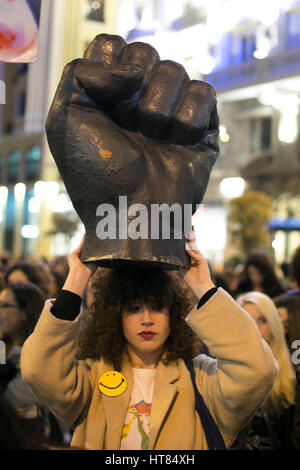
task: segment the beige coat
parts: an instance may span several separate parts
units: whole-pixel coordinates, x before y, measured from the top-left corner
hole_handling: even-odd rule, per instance
[[[79,317],[74,322],[58,319],[51,314],[51,301],[47,301],[34,332],[24,344],[21,357],[21,368],[23,379],[41,401],[70,426],[74,428],[72,446],[88,449],[116,450],[120,448],[121,435],[133,384],[132,371],[129,362],[125,360],[121,371],[128,381],[127,389],[122,395],[115,397],[104,396],[98,389],[97,380],[101,374],[112,369],[111,365],[104,362],[92,360],[78,361],[74,358],[80,324]],[[230,445],[237,433],[248,421],[271,389],[277,374],[277,366],[269,347],[261,338],[255,323],[251,318],[223,289],[219,289],[199,310],[194,308],[187,318],[188,324],[205,343],[216,360],[201,355],[194,363],[197,384],[207,406],[222,434],[226,445]],[[189,373],[182,359],[165,367],[160,361],[157,368],[151,414],[149,450],[186,450],[207,449],[206,439],[198,416],[195,410],[194,392]]]

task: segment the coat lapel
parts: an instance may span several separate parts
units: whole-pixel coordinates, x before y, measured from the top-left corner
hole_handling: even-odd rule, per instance
[[[177,393],[177,381],[179,377],[179,373],[177,364],[173,363],[167,366],[163,365],[163,363],[159,362],[157,369],[151,412],[150,429],[149,449],[153,449],[156,443],[162,424],[169,409]]]
[[[178,365],[175,363],[166,366],[159,362],[155,379],[155,384],[151,411],[150,432],[149,449],[153,449],[157,440],[162,424],[169,409],[177,393],[177,381],[179,377]],[[133,386],[133,378],[131,366],[126,356],[123,363],[121,372],[127,380],[127,387],[124,393],[116,397],[109,397],[102,394],[103,403],[107,426],[105,450],[116,450],[120,448],[121,438],[123,427],[125,421]],[[102,373],[106,371],[113,370],[107,366]]]
[[[125,377],[127,381],[127,388],[121,395],[114,397],[110,397],[102,394],[103,403],[107,426],[105,449],[110,450],[116,450],[120,448],[121,436],[132,391],[133,383],[132,369],[127,358],[123,362],[123,366],[121,372]],[[107,368],[107,371],[112,369]]]

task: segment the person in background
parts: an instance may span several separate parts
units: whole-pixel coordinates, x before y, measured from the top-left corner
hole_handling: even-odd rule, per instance
[[[276,306],[281,319],[286,337],[287,344],[290,349],[292,344],[295,340],[300,340],[300,291],[289,291],[273,299]]]
[[[293,365],[295,370],[297,383],[296,384],[296,388],[295,409],[293,421],[293,442],[296,449],[300,451],[300,439],[297,437],[300,436],[300,353],[299,349],[300,345],[300,291],[290,291],[273,299],[279,313],[285,332],[286,341],[291,355]]]
[[[218,272],[210,262],[208,262],[208,264],[212,280],[214,283],[216,287],[221,287],[227,292],[231,295],[231,291],[230,290],[229,285],[222,272]]]
[[[3,390],[3,396],[8,403],[13,407],[18,416],[26,422],[27,429],[31,429],[32,432],[42,440],[50,440],[54,443],[61,444],[64,438],[60,425],[48,409],[40,405],[36,397],[22,379],[20,368],[20,357],[23,344],[33,331],[36,324],[39,318],[41,310],[44,306],[45,296],[39,287],[32,283],[7,284],[0,293],[0,339],[5,342],[6,348],[6,364],[0,366],[0,385]]]
[[[5,274],[10,262],[10,257],[8,253],[2,253],[4,252],[0,253],[0,291],[1,291],[5,284]]]
[[[222,274],[228,286],[228,292],[235,298],[237,290],[239,285],[241,273],[240,275],[240,264],[239,266],[233,267],[225,267]]]
[[[300,247],[298,247],[294,253],[289,266],[289,282],[290,288],[291,290],[300,291]]]
[[[5,273],[5,269],[0,266],[0,293],[3,288],[5,284],[5,279],[4,281]]]
[[[272,298],[283,293],[284,291],[278,278],[267,256],[260,253],[252,253],[247,258],[245,264],[243,273],[241,274],[241,278],[236,295],[253,291],[261,292]]]
[[[9,253],[4,251],[5,252],[0,253],[0,267],[5,268],[7,268],[10,262],[10,255]]]
[[[248,425],[240,432],[233,445],[232,448],[236,450],[283,450],[294,449],[293,420],[295,397],[295,374],[292,366],[289,352],[285,340],[284,333],[280,318],[275,305],[271,298],[264,294],[259,292],[249,292],[237,298],[237,301],[252,318],[255,322],[263,339],[268,343],[279,366],[279,374],[270,393],[252,419]]]
[[[27,420],[20,417],[4,396],[3,388],[0,385],[0,450],[46,450],[40,441],[40,436],[37,435],[30,425],[28,426]]]
[[[27,261],[17,261],[11,266],[6,270],[5,276],[5,284],[18,283],[25,283],[29,282],[35,284],[42,290],[43,294],[47,297],[49,296],[48,288],[49,282],[49,271],[41,264],[36,263]]]
[[[62,288],[66,278],[62,273],[49,266],[48,287],[49,297],[52,298],[56,298],[58,294]]]
[[[58,256],[49,262],[49,264],[50,268],[59,273],[62,277],[66,278],[68,274],[69,270],[68,262],[68,258],[65,256]]]
[[[289,263],[286,261],[285,261],[280,264],[280,270],[282,274],[282,277],[281,282],[282,286],[286,291],[289,287]]]
[[[4,286],[0,294],[0,339],[5,342],[6,348],[6,364],[0,366],[0,383],[4,390],[3,396],[15,409],[19,416],[31,422],[33,427],[41,427],[40,432],[44,433],[41,411],[36,398],[21,378],[20,367],[20,359],[21,349],[25,340],[33,331],[43,307],[45,298],[41,290],[35,285],[31,283],[19,283]]]

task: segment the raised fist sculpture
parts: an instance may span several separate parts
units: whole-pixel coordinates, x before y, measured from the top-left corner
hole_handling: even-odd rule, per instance
[[[189,227],[183,228],[185,217],[176,222],[174,216],[169,218],[170,237],[166,237],[161,226],[157,228],[151,217],[154,208],[161,207],[167,208],[178,207],[183,211],[189,205],[193,213],[202,201],[209,179],[210,173],[219,153],[218,142],[219,125],[216,104],[216,95],[213,87],[202,81],[190,80],[183,66],[170,60],[161,61],[156,50],[146,43],[136,42],[127,44],[120,36],[101,34],[94,39],[85,52],[83,59],[77,59],[66,65],[47,118],[46,129],[49,146],[74,207],[86,228],[86,237],[82,255],[82,262],[94,262],[99,266],[114,267],[127,262],[138,262],[150,267],[154,265],[170,269],[190,264],[183,245],[191,227],[191,219],[187,218]],[[136,229],[139,215],[141,236],[129,236],[130,224],[135,223]],[[102,233],[107,222],[107,239]]]

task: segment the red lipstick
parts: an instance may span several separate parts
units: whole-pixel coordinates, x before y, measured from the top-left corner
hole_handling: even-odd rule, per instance
[[[138,335],[140,336],[145,340],[150,340],[157,334],[151,331],[143,331]]]

